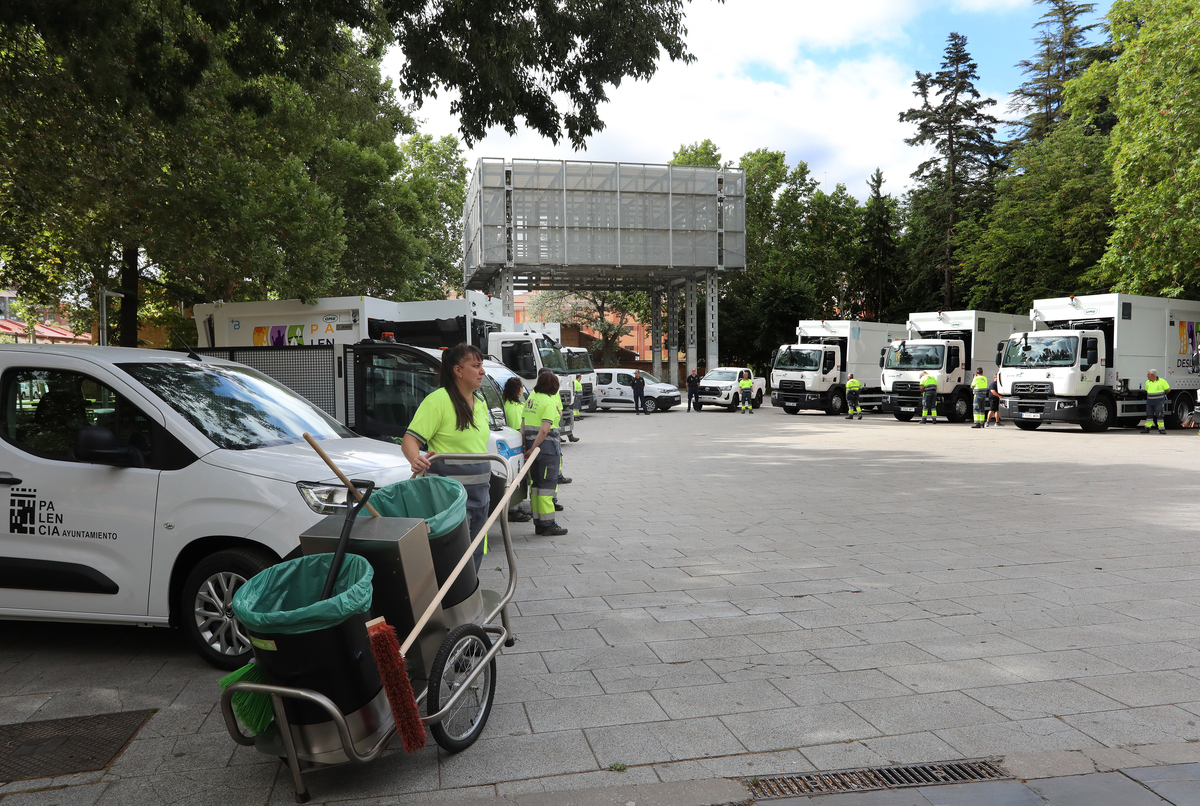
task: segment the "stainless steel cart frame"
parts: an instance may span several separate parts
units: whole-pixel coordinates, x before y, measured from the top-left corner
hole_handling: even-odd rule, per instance
[[[232,683],[223,693],[220,702],[227,731],[237,744],[254,747],[256,738],[243,733],[232,708],[232,696],[238,692],[249,692],[267,695],[271,698],[276,722],[291,773],[298,804],[307,802],[311,797],[302,776],[304,772],[338,765],[309,762],[300,758],[282,700],[288,698],[304,701],[323,709],[336,731],[347,761],[339,763],[365,764],[380,756],[397,730],[393,722],[376,741],[355,741],[350,726],[338,707],[327,697],[313,690],[249,682]],[[490,669],[493,660],[504,646],[512,646],[514,641],[507,606],[515,594],[517,583],[516,562],[507,515],[513,480],[528,471],[528,463],[516,474],[507,459],[495,454],[438,454],[441,459],[473,459],[477,461],[492,460],[505,468],[507,493],[496,506],[508,569],[507,589],[475,623],[493,638],[490,647],[437,712],[421,717],[423,725],[436,725],[447,717],[481,674]],[[461,567],[440,589],[434,599],[439,606],[450,586],[461,571]],[[428,684],[415,694],[418,706],[426,702],[430,691]],[[432,625],[416,625],[423,632]],[[492,624],[498,614],[501,622],[499,626]],[[386,720],[391,721],[390,711]]]

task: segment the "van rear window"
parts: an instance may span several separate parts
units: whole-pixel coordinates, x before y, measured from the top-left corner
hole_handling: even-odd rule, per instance
[[[158,362],[154,363],[124,363],[117,366],[149,389],[221,449],[246,450],[300,442],[307,431],[316,439],[347,438],[356,436],[307,400],[281,384],[247,367],[199,363]]]

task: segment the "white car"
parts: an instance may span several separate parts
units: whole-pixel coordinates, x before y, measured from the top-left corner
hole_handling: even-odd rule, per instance
[[[633,408],[633,396],[632,385],[635,371],[629,369],[615,368],[596,368],[598,403],[601,409],[606,411],[612,408]],[[681,403],[680,389],[670,384],[661,382],[651,374],[643,371],[640,376],[645,380],[645,409],[650,412],[664,411]]]
[[[412,477],[399,445],[357,436],[305,399],[249,367],[218,359],[201,360],[175,352],[82,346],[6,345],[0,347],[0,485],[8,486],[10,523],[0,550],[0,618],[180,626],[205,660],[221,668],[234,669],[250,658],[250,640],[231,614],[231,598],[241,582],[276,562],[299,553],[299,535],[326,515],[338,512],[347,492],[301,436],[311,432],[349,478],[373,480],[379,486]]]
[[[701,410],[705,405],[726,407],[732,412],[740,406],[740,389],[738,381],[747,368],[741,367],[718,367],[706,373],[699,383],[696,409]],[[756,409],[761,406],[765,395],[766,382],[764,377],[754,377],[751,372],[753,385],[751,391],[752,407]]]

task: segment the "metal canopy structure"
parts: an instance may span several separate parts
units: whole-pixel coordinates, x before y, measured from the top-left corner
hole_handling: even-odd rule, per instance
[[[466,287],[499,296],[506,316],[513,313],[513,295],[518,291],[647,291],[652,297],[655,370],[660,370],[662,341],[661,304],[665,293],[672,360],[677,354],[678,297],[681,290],[686,295],[688,371],[696,366],[696,283],[706,284],[708,367],[717,366],[717,287],[722,273],[745,268],[745,176],[741,170],[639,163],[484,159],[477,161],[464,207],[464,276]]]

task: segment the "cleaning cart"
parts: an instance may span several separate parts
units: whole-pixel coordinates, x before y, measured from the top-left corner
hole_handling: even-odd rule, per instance
[[[401,649],[418,706],[424,706],[420,719],[441,747],[455,753],[466,749],[480,736],[490,715],[496,682],[496,654],[513,643],[507,606],[514,596],[517,581],[515,557],[507,517],[507,502],[529,464],[516,477],[506,459],[496,455],[446,455],[443,459],[490,459],[507,469],[506,495],[494,503],[490,523],[498,521],[509,572],[504,593],[480,589],[471,555],[482,535],[471,536],[455,507],[466,495],[458,482],[440,477],[422,477],[380,489],[372,499],[382,516],[372,517],[362,513],[372,492],[370,483],[349,480],[345,514],[328,516],[300,536],[302,555],[346,555],[348,577],[329,590],[352,594],[363,575],[353,563],[365,560],[372,591],[370,614],[383,617],[405,641]],[[369,652],[363,614],[353,613],[341,624],[309,642],[315,650],[283,659],[278,653],[289,641],[250,628],[256,659],[272,682],[234,682],[222,693],[221,706],[227,730],[235,742],[288,761],[298,803],[309,801],[303,772],[348,763],[367,763],[379,757],[398,730],[378,670]],[[239,692],[266,695],[271,701],[275,720],[255,737],[242,732],[232,702]]]

